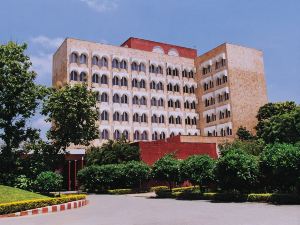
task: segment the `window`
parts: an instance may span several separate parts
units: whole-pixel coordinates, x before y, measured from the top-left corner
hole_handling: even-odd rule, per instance
[[[151,106],[157,106],[157,101],[155,97],[152,97],[151,100]]]
[[[101,138],[105,140],[109,139],[109,134],[108,130],[104,129],[105,130],[102,130],[101,134]]]
[[[171,83],[170,82],[167,86],[167,91],[173,91],[173,87]]]
[[[124,130],[122,134],[123,137],[128,140],[129,138],[129,132],[126,130]]]
[[[183,88],[183,92],[186,93],[188,93],[189,89],[187,85],[186,84]]]
[[[140,63],[139,67],[139,71],[146,72],[146,66],[142,63]]]
[[[113,117],[113,121],[120,121],[120,116],[119,112],[114,112]]]
[[[203,67],[202,70],[202,74],[205,75],[211,72],[211,65],[206,66],[208,67]]]
[[[177,100],[175,102],[175,108],[180,108],[181,106],[180,102],[181,101]]]
[[[164,106],[164,102],[163,98],[161,98],[158,100],[158,104],[156,105],[163,107]]]
[[[102,75],[100,80],[101,84],[108,84],[108,80],[107,75],[103,74],[105,75]]]
[[[133,122],[139,122],[139,116],[136,112],[133,116]]]
[[[185,109],[189,109],[190,103],[187,101],[184,102],[184,107]]]
[[[133,79],[132,82],[132,87],[134,87],[138,88],[139,84],[138,86],[138,82],[137,79]]]
[[[71,80],[76,81],[78,80],[78,73],[76,71],[72,71],[70,75],[70,80],[73,81]]]
[[[172,70],[169,66],[167,69],[167,75],[172,75]]]
[[[77,63],[78,61],[78,54],[74,52],[73,52],[70,57],[70,62],[73,63]]]
[[[123,112],[122,117],[121,115],[121,120],[124,121],[129,121],[128,114],[127,112]]]
[[[139,131],[136,130],[134,133],[134,140],[140,140],[140,135]]]
[[[168,107],[172,108],[173,106],[174,108],[174,103],[172,99],[171,98],[168,102]]]
[[[98,65],[99,64],[99,60],[98,56],[93,56],[92,61],[92,65]]]
[[[189,125],[191,124],[191,120],[190,117],[188,117],[185,119],[185,123]]]
[[[113,103],[120,103],[120,96],[118,94],[114,94],[113,97]]]
[[[108,102],[108,97],[107,92],[106,94],[105,92],[101,94],[101,102]]]
[[[196,108],[196,104],[195,101],[192,101],[191,105],[191,109],[195,109]]]
[[[160,135],[160,139],[165,139],[166,136],[164,132],[161,132]]]
[[[112,68],[117,68],[118,70],[119,66],[119,61],[117,59],[113,59],[112,62]]]
[[[156,68],[152,63],[149,68],[149,72],[152,73],[156,73]]]
[[[183,70],[182,73],[182,77],[188,77],[188,73],[187,70]]]
[[[161,66],[158,66],[157,69],[157,73],[159,74],[163,74],[163,70]]]
[[[178,115],[176,118],[176,124],[181,124],[181,119]]]
[[[102,57],[100,60],[100,66],[103,67],[108,67],[108,61],[106,57]]]
[[[195,93],[195,89],[194,86],[191,86],[190,89],[190,93]]]
[[[158,140],[158,136],[157,132],[154,132],[152,135],[152,140]]]
[[[128,104],[128,99],[127,95],[123,94],[121,98],[121,103],[124,104]]]
[[[112,82],[113,85],[119,85],[119,78],[116,76],[114,76]]]
[[[140,100],[140,105],[147,105],[147,102],[146,97],[142,96]]]
[[[179,71],[176,67],[173,71],[173,76],[179,76]]]
[[[152,114],[151,121],[153,123],[157,123],[158,122],[157,117],[155,114],[153,116]]]
[[[106,121],[110,120],[109,119],[109,115],[107,111],[103,111],[101,114],[101,120]]]
[[[158,122],[162,124],[166,123],[165,122],[165,119],[164,115],[160,115],[159,119],[158,117]]]
[[[176,84],[175,86],[174,84],[173,91],[176,92],[180,92],[180,89],[178,84]]]
[[[139,100],[137,96],[134,96],[132,102],[133,104],[138,105],[139,104]]]
[[[126,78],[124,77],[122,77],[121,82],[121,86],[128,86],[128,83]]]
[[[175,133],[174,135],[174,132],[171,132],[170,137],[174,137]]]
[[[147,123],[147,115],[144,113],[143,113],[140,118],[141,122],[146,123]]]
[[[138,64],[135,62],[134,61],[131,65],[131,70],[134,71],[138,71]]]
[[[121,135],[120,136],[120,131],[119,130],[115,130],[114,135],[114,139],[116,140],[120,139]]]
[[[150,85],[150,89],[156,89],[156,85],[155,81],[151,81]]]
[[[194,78],[194,74],[193,70],[191,70],[188,75],[190,79],[191,78]]]
[[[163,84],[161,83],[163,82],[158,82],[157,84],[157,88],[156,86],[157,90],[163,90],[164,88]]]
[[[141,135],[141,139],[144,140],[148,140],[148,135],[146,131],[143,131]]]
[[[95,83],[99,83],[99,75],[97,74],[93,74],[92,78],[92,82]]]
[[[146,84],[145,80],[142,79],[140,82],[140,88],[146,88]]]
[[[123,59],[120,63],[120,68],[123,69],[127,69],[127,62],[124,60]]]
[[[80,64],[87,64],[87,56],[85,54],[81,54],[80,57]]]
[[[169,124],[174,124],[175,120],[173,116],[170,116],[169,119]]]
[[[196,117],[194,117],[191,122],[192,122],[192,125],[196,125],[197,124],[196,119]]]
[[[87,82],[87,76],[85,72],[81,72],[80,75],[80,79],[79,77],[80,81],[85,82]]]

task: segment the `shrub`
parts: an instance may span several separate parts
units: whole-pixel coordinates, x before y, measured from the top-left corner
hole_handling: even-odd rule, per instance
[[[265,149],[260,158],[260,165],[264,181],[266,186],[268,186],[273,190],[278,189],[282,191],[295,191],[298,184],[299,186],[300,170],[300,145],[282,144],[274,144],[272,145],[268,145]]]
[[[23,211],[52,205],[62,204],[67,202],[79,200],[87,198],[85,197],[87,196],[82,194],[80,195],[70,195],[62,197],[56,198],[37,199],[33,200],[21,201],[8,203],[0,204],[0,215]]]
[[[108,190],[109,195],[110,194],[117,195],[127,194],[131,194],[135,192],[131,189],[111,189],[113,190]]]
[[[100,176],[100,166],[92,165],[93,166],[89,166],[82,169],[77,173],[77,179],[79,183],[81,186],[80,188],[85,190],[88,192],[98,192],[101,188],[101,184],[99,176]]]
[[[214,181],[214,176],[215,162],[212,158],[207,155],[193,155],[188,158],[182,162],[180,166],[180,170],[181,178],[184,180],[188,180],[194,185],[199,185],[201,189],[203,187],[201,186],[206,186],[210,184]]]
[[[166,186],[153,186],[155,187],[151,187],[150,191],[153,192],[155,192],[160,189],[168,189],[168,187]]]
[[[43,172],[38,175],[34,183],[35,189],[40,192],[43,193],[47,193],[61,190],[63,182],[63,177],[59,174],[49,171],[45,171],[47,172]]]
[[[14,183],[14,187],[19,188],[25,190],[30,190],[32,189],[33,181],[29,178],[24,175],[21,175],[17,177]]]
[[[173,197],[172,192],[168,187],[164,187],[166,188],[160,188],[155,190],[155,195],[156,193],[157,198],[171,198]]]
[[[256,186],[259,175],[259,166],[257,158],[244,152],[237,150],[229,150],[226,154],[219,159],[216,166],[216,176],[218,181],[218,185],[224,190],[228,191],[237,190],[241,192],[253,190],[252,189]]]
[[[172,184],[178,181],[179,181],[179,174],[180,176],[179,169],[179,161],[176,159],[175,159],[174,155],[167,155],[156,161],[152,167],[152,174],[153,178],[159,181],[161,181],[168,182],[169,186],[170,191],[172,187]]]
[[[127,163],[126,163],[124,167],[124,174],[126,181],[126,186],[133,188],[141,188],[143,182],[145,182],[149,177],[150,169],[148,165],[142,162],[132,161]]]
[[[255,194],[251,193],[253,194],[248,194],[247,199],[247,201],[252,202],[269,202],[271,199],[272,195],[271,193]]]

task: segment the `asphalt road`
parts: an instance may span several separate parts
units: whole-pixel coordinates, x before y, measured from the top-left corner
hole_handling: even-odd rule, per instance
[[[180,225],[300,225],[300,206],[279,206],[260,203],[213,203],[205,201],[182,201],[170,199],[150,199],[145,197],[129,196],[93,195],[89,196],[90,201],[89,205],[76,209],[69,210],[62,212],[39,215],[0,219],[0,225],[86,225]]]

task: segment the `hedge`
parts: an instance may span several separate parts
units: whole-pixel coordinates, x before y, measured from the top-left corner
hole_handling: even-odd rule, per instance
[[[40,199],[28,200],[13,202],[0,204],[0,215],[23,211],[31,209],[39,208],[48,206],[53,205],[61,204],[73,201],[84,199],[86,198],[86,195],[82,194],[78,194],[80,195],[71,195],[62,197],[54,198],[46,198]]]
[[[131,189],[111,189],[113,190],[108,190],[108,193],[114,195],[130,194],[134,193],[135,192]]]

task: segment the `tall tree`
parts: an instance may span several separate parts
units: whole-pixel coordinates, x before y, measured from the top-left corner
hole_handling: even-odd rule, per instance
[[[88,89],[86,85],[78,85],[70,86],[68,85],[60,89],[53,89],[51,93],[45,98],[43,107],[42,114],[46,116],[46,121],[52,122],[52,128],[48,131],[47,136],[52,141],[57,150],[64,150],[73,143],[76,145],[83,145],[88,146],[90,142],[98,137],[98,131],[96,123],[98,116],[96,105],[96,94]]]
[[[0,174],[9,174],[15,170],[16,152],[22,142],[31,139],[37,138],[38,136],[37,130],[30,127],[27,124],[28,119],[34,115],[37,107],[44,94],[44,88],[35,84],[36,73],[30,69],[32,64],[29,57],[24,53],[27,47],[26,43],[19,45],[13,42],[9,42],[5,45],[0,45],[0,139],[3,144],[1,148],[0,163]]]

